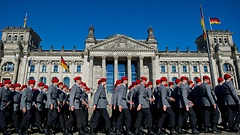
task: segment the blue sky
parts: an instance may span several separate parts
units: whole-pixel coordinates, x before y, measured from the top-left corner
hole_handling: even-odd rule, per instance
[[[168,46],[169,50],[175,50],[178,46],[180,50],[184,50],[188,47],[192,50],[196,50],[196,47],[194,43],[195,39],[200,35],[202,31],[200,23],[200,15],[199,6],[202,2],[205,19],[206,28],[209,29],[208,17],[218,17],[221,21],[221,25],[213,25],[213,29],[218,30],[229,30],[234,33],[233,39],[239,49],[240,45],[240,30],[239,26],[240,22],[240,0],[37,0],[1,0],[0,25],[1,29],[8,26],[23,26],[23,20],[27,11],[28,15],[27,26],[31,27],[39,34],[43,41],[41,43],[44,49],[48,49],[53,45],[55,49],[60,49],[64,45],[66,49],[72,49],[75,44],[78,49],[84,49],[84,42],[88,33],[88,29],[90,25],[94,25],[96,38],[102,39],[114,34],[123,34],[136,39],[147,39],[147,30],[149,26],[153,27],[155,36],[158,42],[158,46],[159,50],[165,50],[166,46]]]

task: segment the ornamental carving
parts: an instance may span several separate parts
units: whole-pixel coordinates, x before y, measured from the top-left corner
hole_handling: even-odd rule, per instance
[[[158,64],[163,65],[167,65],[167,62],[165,61],[160,61],[160,63]]]

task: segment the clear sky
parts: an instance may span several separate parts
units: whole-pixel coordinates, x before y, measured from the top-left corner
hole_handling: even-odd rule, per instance
[[[240,0],[0,0],[1,9],[0,16],[0,28],[2,29],[8,26],[23,26],[23,20],[27,11],[28,15],[27,26],[32,28],[39,34],[43,41],[41,43],[44,49],[48,49],[53,45],[55,49],[60,49],[64,45],[66,49],[72,49],[75,44],[78,49],[84,49],[84,42],[88,33],[88,29],[90,25],[93,25],[95,29],[95,35],[97,39],[102,39],[114,34],[123,34],[136,39],[147,39],[147,30],[149,26],[153,27],[155,36],[158,42],[158,46],[159,50],[165,50],[166,46],[168,46],[170,50],[175,50],[178,45],[180,50],[184,50],[188,47],[192,50],[196,50],[196,47],[194,43],[195,39],[202,33],[200,22],[200,13],[199,5],[202,4],[205,18],[205,23],[208,30],[209,28],[209,24],[208,17],[216,17],[220,19],[221,24],[212,26],[214,30],[229,30],[234,33],[233,40],[240,49],[240,31],[239,27],[240,23]]]

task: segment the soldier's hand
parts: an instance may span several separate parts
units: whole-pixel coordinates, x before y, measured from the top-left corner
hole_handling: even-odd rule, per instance
[[[194,106],[193,102],[190,101],[190,103],[189,101],[190,105]]]
[[[75,107],[73,106],[72,105],[70,110],[73,111],[74,111]]]
[[[116,106],[114,105],[113,109],[116,110]]]
[[[155,100],[152,98],[149,99],[151,103],[152,102]]]
[[[37,106],[38,105],[34,104],[35,108],[37,108]]]
[[[108,103],[109,108],[111,108],[113,107],[109,104]]]
[[[66,102],[63,102],[63,107],[65,103]]]
[[[214,107],[215,110],[217,107],[217,105],[216,104],[213,105]]]
[[[58,106],[60,106],[60,101],[58,101]]]
[[[140,111],[142,107],[142,105],[140,103],[137,108],[137,111]]]
[[[58,113],[60,113],[60,108],[58,106],[57,110],[58,108]]]
[[[122,106],[119,106],[119,111],[122,112]]]
[[[11,103],[9,102],[7,102],[6,107]]]
[[[130,110],[132,110],[132,104],[130,107]]]
[[[186,106],[186,111],[189,111],[189,106]]]
[[[94,111],[96,109],[96,105],[94,105],[93,108]]]
[[[174,102],[175,102],[175,99],[172,97],[170,97],[170,100]]]
[[[50,105],[50,110],[53,110],[53,104]]]
[[[165,104],[163,107],[163,111],[166,111],[167,110],[167,106]]]
[[[22,111],[24,113],[26,113],[26,108],[23,108]]]

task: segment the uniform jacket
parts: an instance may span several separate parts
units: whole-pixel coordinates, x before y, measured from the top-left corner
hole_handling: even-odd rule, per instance
[[[33,93],[32,88],[28,87],[22,92],[20,107],[21,111],[23,108],[26,108],[26,110],[31,110],[33,102]]]
[[[75,84],[72,86],[72,90],[70,92],[70,96],[69,100],[70,106],[74,106],[76,110],[77,109],[82,109],[82,102],[84,94],[84,93],[80,87],[78,86],[80,85]]]
[[[224,91],[224,86],[220,84],[218,84],[215,88],[215,92],[217,99],[217,104],[220,108],[221,107],[225,106]]]
[[[189,92],[188,95],[188,100],[194,103],[195,98],[194,93],[194,89],[192,87],[188,87],[189,90],[187,91]]]
[[[135,98],[134,99],[135,92],[135,88],[131,88],[128,93],[127,95],[127,99],[130,101],[133,101],[131,102],[135,103]],[[132,107],[135,107],[135,104],[134,105],[133,103]]]
[[[94,100],[93,98],[94,106],[95,104],[97,108],[107,108],[108,102],[106,98],[106,94],[105,89],[103,85],[99,85],[97,90],[94,95]]]
[[[174,89],[170,88],[168,88],[167,91],[167,99],[171,106],[172,106],[174,102],[169,99],[172,97],[174,97],[173,93],[174,95]]]
[[[171,107],[167,99],[167,92],[166,88],[162,83],[159,87],[159,91],[161,94],[161,100],[160,98],[161,102],[161,106],[167,105],[165,106],[170,107]]]
[[[0,110],[4,110],[8,107],[6,105],[11,103],[11,92],[8,88],[4,87],[0,88]]]
[[[33,104],[37,105],[37,109],[38,111],[42,111],[44,106],[44,94],[42,90],[39,89],[33,92]]]
[[[203,82],[201,86],[200,87],[202,94],[202,99],[201,100],[202,106],[213,106],[211,105],[215,104],[214,98],[213,98],[209,84],[208,84],[204,82]]]
[[[57,87],[53,85],[49,86],[49,88],[47,94],[47,103],[49,107],[51,104],[53,104],[54,108],[57,108],[58,107],[57,102],[58,94]]]
[[[195,86],[195,87],[192,93],[193,93],[194,99],[193,101],[192,101],[195,107],[201,107],[201,99],[202,95],[200,87],[200,85],[199,85]]]
[[[59,103],[60,101],[60,106],[58,107],[62,108],[64,103],[66,102],[66,94],[63,90],[59,89],[58,90],[58,99],[57,99]]]
[[[112,100],[113,105],[117,106],[118,104],[118,98],[119,96],[118,95],[121,88],[119,87],[121,86],[117,86],[115,89],[113,97],[112,96],[113,102]]]
[[[128,100],[126,98],[127,93],[127,89],[125,84],[121,84],[123,85],[120,85],[120,89],[118,93],[118,106],[122,106],[123,109],[127,109],[128,108],[127,104]]]
[[[150,108],[149,101],[150,95],[148,95],[148,93],[146,89],[145,88],[144,84],[140,84],[137,90],[137,92],[141,93],[139,94],[139,98],[138,98],[139,100],[139,104],[143,105],[142,106],[142,108]]]
[[[20,92],[16,91],[13,91],[12,94],[13,107],[13,111],[19,111],[20,108],[21,96]]]
[[[232,83],[233,82],[229,82],[225,81],[224,85],[223,83],[224,89],[224,93],[225,105],[232,105],[239,104],[240,101],[239,100],[238,96],[234,87]]]
[[[47,93],[43,91],[43,98],[44,106],[45,108],[49,108],[48,104],[47,103]]]
[[[155,101],[155,106],[156,108],[160,108],[162,105],[161,96],[161,92],[159,90],[159,86],[156,86],[154,89],[154,95],[155,99],[154,103]]]
[[[188,94],[188,89],[186,85],[187,84],[181,84],[178,89],[178,96],[177,100],[175,100],[177,106],[175,107],[184,108],[187,106],[191,107],[187,98]]]

